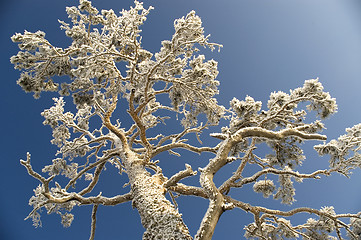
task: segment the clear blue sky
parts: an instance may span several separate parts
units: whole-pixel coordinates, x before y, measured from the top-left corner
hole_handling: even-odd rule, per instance
[[[278,90],[288,91],[301,85],[307,79],[319,77],[325,88],[338,102],[339,112],[326,121],[326,133],[330,139],[344,133],[345,128],[361,122],[361,4],[359,0],[226,0],[222,1],[212,0],[150,0],[145,2],[145,6],[155,6],[143,28],[143,42],[146,49],[156,51],[160,46],[160,41],[171,38],[173,20],[187,14],[190,10],[194,10],[202,18],[206,33],[211,34],[211,40],[224,45],[220,53],[216,52],[208,56],[218,61],[220,73],[217,80],[221,81],[219,102],[227,107],[233,96],[242,99],[248,94],[258,100],[265,101],[271,92]],[[1,192],[0,205],[0,239],[89,239],[91,207],[79,207],[75,209],[75,219],[72,226],[66,229],[61,226],[59,216],[42,213],[43,227],[34,229],[30,220],[22,221],[32,209],[27,204],[38,182],[29,176],[19,162],[20,158],[25,158],[27,150],[32,153],[34,168],[38,171],[52,159],[56,149],[50,143],[51,132],[49,127],[43,127],[40,112],[52,104],[49,95],[44,94],[40,100],[34,100],[30,94],[25,94],[16,83],[19,73],[9,62],[9,58],[18,52],[17,46],[10,41],[10,37],[16,32],[43,30],[46,34],[47,39],[55,45],[65,47],[69,42],[60,28],[57,19],[67,20],[64,7],[79,4],[74,0],[19,0],[15,1],[5,0],[0,3],[1,54],[0,63],[3,85],[0,97],[2,134],[0,141],[1,154],[0,181]],[[350,180],[336,175],[316,181],[306,181],[302,184],[296,184],[296,202],[293,206],[308,206],[316,208],[333,205],[337,213],[361,211],[361,171],[356,171]],[[114,207],[100,207],[98,213],[97,239],[140,239],[143,231],[138,214],[128,203]],[[251,216],[239,210],[235,210],[224,213],[221,218],[213,239],[224,239],[224,234],[230,239],[243,239],[243,226],[250,222]],[[207,201],[189,197],[179,199],[180,209],[193,236],[195,234],[208,203]],[[264,200],[261,195],[253,194],[247,189],[243,189],[237,193],[240,200],[266,206],[277,207],[278,203],[271,199]],[[327,158],[318,158],[312,149],[307,148],[306,159],[303,169],[307,172],[327,166]],[[131,0],[96,0],[92,3],[99,9],[112,9],[116,12],[133,4]],[[118,182],[108,176],[112,175],[112,169],[108,168],[102,186],[109,195],[119,193],[124,182]],[[207,157],[192,156],[190,162],[204,165],[207,161]],[[177,159],[165,162],[173,169],[184,166],[184,162],[176,163]]]

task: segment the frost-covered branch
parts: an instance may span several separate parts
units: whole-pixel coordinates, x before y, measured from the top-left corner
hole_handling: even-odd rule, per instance
[[[330,155],[329,165],[330,163],[330,168],[334,168],[338,170],[338,172],[348,177],[353,169],[361,167],[361,156],[360,152],[361,146],[361,124],[357,124],[351,128],[346,128],[346,134],[340,136],[337,140],[335,138],[328,143],[321,144],[314,147],[317,152],[321,155]]]
[[[288,129],[284,129],[276,132],[275,131],[271,131],[260,127],[249,127],[247,128],[243,128],[239,130],[234,134],[231,137],[232,141],[235,143],[240,141],[248,137],[255,137],[264,138],[272,140],[279,140],[292,136],[298,137],[305,140],[327,140],[327,136],[319,134],[308,134],[293,128]]]
[[[117,96],[114,96],[112,100],[114,100],[113,101],[109,109],[104,116],[103,122],[106,127],[119,138],[122,144],[122,146],[124,149],[128,149],[129,147],[124,132],[119,129],[112,124],[110,120],[110,118],[112,114],[116,108],[117,102],[118,101]]]
[[[76,201],[83,205],[96,204],[110,205],[114,205],[129,201],[131,200],[131,195],[130,193],[109,198],[99,195],[95,197],[82,197],[85,193],[89,192],[89,187],[83,190],[78,193],[73,193],[75,192],[70,193],[66,192],[66,188],[60,189],[62,197],[54,197],[51,192],[49,188],[49,182],[56,176],[52,176],[46,179],[32,169],[30,162],[30,155],[28,152],[28,156],[27,161],[21,160],[21,164],[25,166],[29,174],[40,181],[44,187],[44,191],[41,193],[48,199],[47,203],[64,203],[75,200]]]
[[[233,146],[245,138],[252,137],[256,137],[280,140],[292,136],[296,136],[306,140],[326,140],[325,136],[317,134],[306,134],[296,129],[286,129],[275,132],[259,127],[249,127],[247,128],[242,128],[224,140],[221,146],[218,150],[217,155],[214,159],[211,159],[209,164],[201,172],[201,184],[208,194],[210,201],[209,207],[203,219],[200,229],[198,230],[197,237],[200,239],[208,239],[212,236],[216,224],[220,216],[223,212],[224,199],[223,199],[221,191],[214,185],[213,178],[214,174],[221,168],[229,162],[227,157]]]
[[[58,147],[57,157],[42,170],[50,175],[47,179],[32,169],[29,153],[26,161],[20,160],[30,175],[40,182],[29,202],[33,209],[29,215],[36,226],[41,224],[38,210],[45,208],[47,212],[60,214],[64,226],[69,227],[74,217],[70,212],[75,205],[93,205],[90,239],[94,238],[98,205],[115,205],[129,201],[138,211],[145,231],[142,239],[191,239],[191,235],[179,212],[172,193],[201,197],[209,200],[209,205],[195,238],[210,240],[222,213],[237,207],[252,214],[255,221],[245,228],[247,238],[269,239],[286,238],[325,239],[333,232],[341,240],[344,228],[350,237],[356,238],[361,232],[361,222],[359,214],[336,214],[331,206],[317,210],[306,207],[283,211],[256,206],[234,199],[227,195],[231,188],[235,190],[253,182],[253,190],[267,198],[272,195],[284,204],[291,204],[295,199],[295,191],[292,180],[315,179],[337,172],[349,177],[351,170],[361,166],[361,124],[347,130],[347,135],[314,147],[320,155],[330,154],[330,169],[314,171],[308,174],[300,173],[295,169],[306,159],[300,145],[307,140],[325,141],[327,137],[320,132],[325,128],[321,121],[337,111],[336,102],[317,79],[306,80],[302,86],[287,93],[280,91],[271,93],[266,106],[249,96],[242,100],[232,98],[229,110],[218,104],[216,97],[218,93],[218,63],[199,53],[198,46],[213,50],[222,45],[209,42],[209,35],[205,35],[200,17],[193,11],[174,21],[174,34],[167,40],[162,41],[158,52],[153,53],[143,48],[140,26],[144,23],[152,7],[144,8],[142,3],[135,1],[134,6],[117,14],[112,10],[99,11],[87,0],[79,0],[79,6],[66,8],[71,23],[60,21],[61,27],[72,42],[67,48],[60,48],[52,45],[41,31],[17,33],[11,39],[19,44],[20,51],[10,61],[22,72],[17,82],[26,92],[32,92],[37,99],[42,92],[50,91],[57,92],[62,96],[53,99],[55,105],[43,111],[44,125],[50,125],[52,132],[52,143]],[[199,170],[200,188],[180,183],[183,178],[197,175],[186,162],[186,168],[169,177],[163,175],[162,166],[155,157],[166,151],[180,157],[177,148],[200,154],[207,152],[216,155]],[[112,197],[90,196],[108,163],[127,175],[132,192]],[[222,141],[214,147],[207,146],[199,137],[202,133],[219,124],[221,119],[229,120],[229,125],[210,135]],[[239,163],[237,170],[217,188],[213,178],[225,165]],[[300,213],[308,213],[317,216],[317,220],[311,218],[304,224],[294,226],[286,218]],[[54,181],[58,175],[62,175],[69,180],[64,187]],[[171,115],[184,127],[180,131],[168,125],[172,124]],[[65,101],[74,103],[75,107],[70,112],[65,112]],[[306,119],[309,110],[316,113],[315,120]],[[258,145],[268,147],[268,153],[258,152]],[[81,181],[88,181],[79,189],[71,191]],[[165,197],[167,190],[171,195],[173,204]],[[350,218],[350,225],[343,222],[340,218]],[[57,76],[68,76],[69,80],[64,81]],[[197,122],[206,117],[206,124]],[[278,176],[278,183],[273,183],[274,176]],[[124,127],[130,121],[129,128]]]
[[[31,176],[39,180],[42,184],[34,191],[35,195],[30,199],[29,204],[33,205],[33,209],[26,219],[32,217],[35,226],[41,225],[40,217],[38,210],[44,207],[48,210],[48,214],[55,212],[61,215],[63,226],[70,226],[73,219],[73,215],[59,210],[63,209],[70,212],[74,205],[91,205],[89,204],[115,205],[129,201],[131,201],[132,197],[131,193],[120,195],[110,198],[104,197],[100,194],[95,197],[83,197],[84,193],[90,192],[92,187],[96,184],[98,175],[100,173],[95,173],[95,177],[89,186],[78,193],[74,192],[67,192],[67,188],[62,188],[56,181],[55,183],[56,187],[50,189],[49,184],[52,179],[57,175],[53,175],[47,179],[43,177],[38,173],[33,170],[30,161],[30,155],[28,152],[26,161],[21,160],[21,164],[25,166],[30,176]],[[100,167],[94,172],[101,171],[102,167]],[[105,162],[100,162],[104,165]]]
[[[136,113],[134,107],[134,102],[133,104],[134,99],[135,89],[132,89],[130,96],[129,105],[129,113],[132,118],[137,126],[139,133],[140,139],[143,145],[146,149],[147,150],[147,154],[149,157],[152,148],[146,136],[146,128],[139,117]]]
[[[359,214],[335,214],[333,207],[325,207],[320,210],[305,207],[297,208],[287,211],[276,210],[258,206],[253,206],[234,199],[225,195],[226,201],[243,210],[254,214],[255,218],[255,223],[252,223],[245,227],[246,230],[245,237],[250,238],[255,237],[266,238],[272,236],[276,237],[278,236],[282,236],[290,238],[298,238],[298,234],[307,236],[307,239],[328,239],[328,234],[334,231],[339,233],[340,228],[344,228],[353,239],[358,239],[355,233],[349,228],[356,226],[353,224],[349,225],[340,220],[340,218],[357,219],[360,223],[361,221]],[[313,214],[319,217],[319,221],[310,217],[305,224],[297,226],[292,226],[289,220],[282,220],[283,226],[275,226],[267,224],[267,218],[279,218],[276,216],[290,217],[301,213],[306,213]]]
[[[182,171],[179,172],[171,177],[168,181],[164,183],[164,187],[167,188],[168,188],[175,185],[181,180],[187,177],[196,175],[197,173],[197,172],[192,170],[191,166],[188,164],[186,164],[186,169]]]
[[[246,184],[256,181],[259,177],[269,174],[282,175],[291,175],[299,179],[305,179],[309,178],[320,179],[320,175],[324,175],[328,176],[333,172],[337,171],[336,169],[326,170],[318,170],[310,174],[303,174],[290,170],[281,170],[269,168],[259,171],[253,175],[254,176],[244,178],[240,181],[234,184],[233,187],[241,187]]]
[[[47,179],[43,177],[32,169],[32,167],[30,161],[31,156],[30,153],[27,153],[27,159],[26,161],[22,160],[20,160],[20,162],[27,170],[29,175],[37,179],[43,184],[45,193],[46,192],[49,192],[49,183],[55,176],[56,175],[51,176],[48,178]]]
[[[72,186],[75,182],[87,172],[95,167],[97,167],[96,173],[100,174],[100,172],[107,160],[109,160],[111,157],[116,156],[119,154],[119,150],[115,149],[115,150],[109,152],[97,161],[91,164],[90,164],[83,169],[70,180],[67,185],[66,188],[67,189]],[[90,184],[92,185],[96,183],[97,179],[97,176]],[[90,185],[88,187],[88,189],[91,189],[93,187],[89,187]],[[101,167],[98,166],[100,165]]]
[[[217,153],[216,157],[210,161],[206,167],[200,170],[201,173],[200,180],[201,185],[204,189],[210,201],[208,209],[203,218],[202,222],[195,238],[196,239],[211,239],[212,236],[217,223],[220,217],[224,210],[224,197],[219,191],[213,181],[214,174],[222,167],[227,164],[228,154],[230,152],[232,144],[227,138],[220,146]]]
[[[254,101],[252,97],[247,97],[246,101],[232,100],[231,105],[237,117],[233,117],[229,128],[224,128],[222,134],[211,134],[215,137],[223,140],[215,158],[210,160],[209,164],[201,171],[200,181],[202,186],[206,191],[209,197],[210,201],[209,207],[202,221],[196,237],[198,239],[209,239],[213,234],[214,228],[220,216],[224,210],[224,197],[222,193],[229,190],[229,188],[234,181],[240,178],[242,173],[254,148],[255,141],[253,139],[250,147],[246,144],[245,139],[250,138],[255,138],[263,141],[270,142],[271,147],[274,141],[275,143],[276,153],[281,155],[278,142],[285,142],[294,151],[298,151],[295,145],[296,139],[302,140],[326,140],[327,136],[315,133],[323,127],[318,121],[313,124],[303,124],[300,122],[296,125],[284,126],[279,122],[281,129],[277,131],[270,129],[277,129],[277,124],[265,126],[265,123],[274,119],[282,112],[286,113],[281,117],[294,121],[294,117],[301,114],[289,111],[297,106],[297,103],[307,100],[315,103],[315,105],[310,105],[309,109],[312,110],[320,111],[320,116],[323,118],[336,111],[337,107],[334,99],[331,99],[328,93],[324,93],[322,85],[316,80],[310,80],[305,82],[304,87],[291,91],[290,95],[281,92],[271,94],[271,98],[268,104],[269,112],[259,112],[261,108],[261,103]],[[213,182],[213,176],[225,165],[229,162],[228,157],[229,154],[236,155],[243,151],[248,148],[250,148],[236,173],[218,189]],[[282,202],[287,203],[292,203],[294,193],[292,186],[292,182],[288,176],[287,177],[281,177],[281,181],[282,185],[276,194],[274,198],[282,198]],[[263,119],[268,119],[262,123],[262,126],[255,123]],[[269,185],[269,190],[273,191],[274,185]],[[288,111],[278,111],[280,109],[284,110],[288,107]],[[286,139],[291,139],[289,144]],[[272,117],[267,118],[270,113]]]

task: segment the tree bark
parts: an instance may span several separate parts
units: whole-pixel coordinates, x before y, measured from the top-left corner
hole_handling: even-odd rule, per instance
[[[143,235],[143,240],[156,239],[160,239],[164,240],[171,239],[177,240],[179,239],[190,240],[192,238],[187,227],[183,221],[181,215],[171,202],[166,199],[165,194],[165,189],[159,181],[158,175],[151,175],[145,168],[141,162],[134,153],[129,154],[125,163],[126,171],[128,175],[133,195],[132,205],[137,209],[140,215],[142,224],[146,230]]]
[[[113,104],[104,117],[104,125],[120,139],[113,142],[117,148],[122,149],[123,153],[121,157],[130,183],[132,196],[132,206],[136,208],[140,214],[142,225],[146,230],[143,235],[143,240],[151,240],[155,239],[164,240],[191,240],[192,238],[187,227],[184,223],[181,215],[171,202],[166,199],[165,194],[165,190],[157,175],[152,175],[145,169],[144,160],[131,150],[123,131],[111,124],[110,119],[112,112],[116,109],[117,99],[116,95],[113,99]]]

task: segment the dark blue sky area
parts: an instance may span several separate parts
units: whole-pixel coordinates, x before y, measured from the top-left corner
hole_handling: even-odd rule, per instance
[[[247,94],[266,103],[270,92],[281,90],[286,91],[301,86],[306,79],[319,77],[325,88],[337,101],[339,108],[338,113],[325,121],[327,129],[323,132],[331,139],[343,134],[345,128],[361,122],[361,5],[359,0],[270,0],[266,1],[244,0],[181,0],[145,0],[145,6],[155,6],[143,28],[143,47],[154,52],[160,48],[160,41],[171,38],[174,20],[193,10],[202,18],[206,34],[211,34],[211,41],[225,45],[220,52],[206,53],[208,59],[212,58],[219,62],[219,73],[220,89],[219,102],[227,107],[234,96],[242,100]],[[65,7],[79,4],[74,0],[21,0],[15,1],[5,0],[0,2],[1,55],[0,60],[3,88],[0,98],[2,135],[0,144],[1,150],[0,186],[2,190],[0,201],[0,239],[8,240],[19,239],[89,239],[91,207],[78,207],[74,210],[75,220],[70,228],[62,228],[59,215],[42,213],[43,227],[35,229],[30,220],[22,221],[32,209],[27,205],[33,190],[39,183],[27,174],[25,169],[19,164],[19,159],[25,159],[27,150],[32,153],[34,168],[39,171],[52,160],[56,150],[50,143],[51,133],[50,128],[42,125],[41,112],[52,105],[51,96],[44,93],[39,100],[34,100],[31,94],[24,93],[16,83],[19,73],[9,62],[9,58],[17,53],[18,48],[9,38],[16,32],[43,30],[46,34],[46,38],[55,45],[65,48],[70,42],[59,27],[58,19],[67,21]],[[318,208],[333,205],[337,213],[361,211],[361,171],[357,170],[350,180],[336,175],[316,181],[306,181],[302,184],[296,184],[296,207],[307,206]],[[138,213],[128,204],[112,207],[99,207],[96,239],[140,239],[143,232]],[[234,210],[225,213],[221,218],[213,239],[243,239],[243,227],[252,220],[251,216],[239,210]],[[180,209],[193,236],[208,204],[206,200],[189,197],[179,198]],[[108,167],[98,190],[109,196],[123,192],[122,186],[126,180],[125,176],[117,176],[113,168]],[[231,193],[243,201],[265,206],[278,207],[277,201],[262,198],[260,194],[252,194],[250,187]],[[319,168],[326,169],[328,159],[317,157],[310,144],[305,144],[307,160],[301,170],[308,172]],[[128,0],[96,0],[92,3],[99,9],[113,9],[116,13],[134,4]],[[169,160],[165,155],[162,164],[173,171],[180,171],[184,166],[184,161],[173,157]],[[188,155],[192,165],[205,166],[208,156]],[[219,172],[219,180],[231,173],[226,171]],[[296,222],[302,219],[297,217]]]

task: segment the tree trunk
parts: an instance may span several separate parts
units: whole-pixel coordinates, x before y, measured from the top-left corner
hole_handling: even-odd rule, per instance
[[[156,175],[152,176],[139,161],[134,153],[128,154],[127,161],[123,161],[125,162],[126,171],[128,175],[132,190],[133,198],[132,204],[138,211],[140,215],[142,224],[146,230],[143,235],[143,240],[154,239],[165,239],[163,240],[172,239],[176,240],[181,239],[191,240],[192,238],[187,227],[183,221],[181,215],[171,202],[166,199],[165,194],[165,190],[159,181]]]

